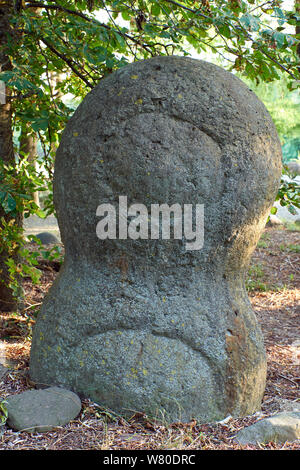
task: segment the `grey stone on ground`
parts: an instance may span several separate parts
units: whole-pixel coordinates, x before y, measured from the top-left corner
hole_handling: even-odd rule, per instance
[[[47,245],[60,243],[60,242],[57,237],[53,234],[49,232],[42,232],[34,235],[40,240],[43,245]],[[34,241],[33,242],[34,244]]]
[[[286,399],[281,398],[279,397],[275,397],[273,401],[273,403],[277,408],[278,410],[283,411],[288,411],[286,412],[295,411],[300,412],[300,401],[294,401]]]
[[[300,412],[282,412],[261,420],[254,424],[239,431],[235,439],[238,443],[242,445],[273,442],[282,443],[287,441],[291,442],[300,439]]]
[[[266,358],[262,334],[248,298],[244,281],[251,256],[264,228],[279,187],[281,172],[281,146],[272,120],[265,107],[251,90],[235,76],[215,65],[189,58],[172,56],[152,58],[125,66],[102,80],[85,98],[68,122],[56,154],[54,182],[54,201],[62,239],[66,252],[64,264],[39,313],[33,336],[30,363],[30,374],[34,382],[62,385],[120,414],[130,415],[134,409],[170,421],[197,419],[202,422],[220,420],[228,416],[249,415],[260,409],[266,378]],[[178,239],[120,238],[100,240],[95,232],[99,219],[95,211],[101,203],[113,204],[117,211],[117,234],[119,227],[118,216],[119,196],[127,196],[129,204],[143,204],[150,215],[152,204],[186,205],[204,204],[204,245],[202,249],[186,250],[187,233]]]
[[[300,175],[300,160],[294,160],[290,161],[286,164],[289,170],[293,173]]]
[[[0,363],[0,380],[5,377],[5,376],[8,371],[9,370]]]
[[[7,425],[15,430],[31,432],[47,432],[58,426],[63,426],[78,415],[81,409],[81,402],[78,396],[71,391],[56,387],[51,387],[43,390],[29,390],[16,395],[6,397],[8,414]]]

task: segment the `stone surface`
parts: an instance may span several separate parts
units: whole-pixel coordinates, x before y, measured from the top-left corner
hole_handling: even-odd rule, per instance
[[[250,426],[239,431],[236,437],[236,441],[243,445],[272,442],[283,443],[287,441],[294,441],[300,438],[300,412],[282,412],[265,419],[263,419]]]
[[[253,251],[264,227],[278,189],[281,171],[281,146],[272,121],[263,104],[240,80],[217,66],[189,58],[161,57],[131,64],[105,78],[81,103],[66,127],[56,157],[54,184],[54,198],[62,240],[66,249],[65,262],[40,311],[33,337],[29,372],[34,381],[65,386],[119,413],[130,414],[136,409],[172,421],[195,418],[202,422],[222,419],[227,416],[249,415],[259,409],[265,385],[266,363],[263,339],[244,286],[244,278]],[[120,195],[128,196],[128,205],[141,202],[150,210],[150,204],[204,204],[205,241],[202,250],[186,251],[185,239],[155,240],[99,240],[96,235],[96,208],[103,203],[118,205]]]
[[[52,387],[42,390],[30,390],[4,398],[7,402],[6,406],[8,411],[8,417],[7,424],[14,429],[20,431],[35,432],[47,432],[58,426],[63,426],[78,415],[81,409],[81,402],[78,396],[71,391],[56,387]]]
[[[290,161],[286,164],[289,170],[293,173],[300,175],[300,160],[292,160],[294,161]]]
[[[284,399],[279,397],[275,397],[274,402],[275,406],[277,406],[279,411],[284,411],[288,412],[292,411],[296,411],[300,413],[300,403],[299,401],[295,401]]]
[[[0,380],[3,379],[8,371],[9,370],[0,363]]]

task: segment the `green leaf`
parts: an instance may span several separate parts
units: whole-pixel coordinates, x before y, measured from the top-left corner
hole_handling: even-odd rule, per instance
[[[240,21],[246,28],[251,30],[252,31],[258,31],[260,26],[260,24],[259,19],[253,16],[248,13],[245,13],[240,19]]]
[[[245,71],[250,78],[255,78],[256,74],[256,72],[255,68],[252,64],[248,62],[245,67]]]
[[[14,198],[12,197],[10,193],[6,193],[6,195],[1,204],[6,214],[14,211],[16,208],[16,202]]]
[[[293,205],[289,205],[288,207],[288,211],[293,215],[297,215],[297,211]]]
[[[6,83],[7,83],[14,77],[14,73],[12,72],[1,72],[0,75],[0,80]]]
[[[218,29],[222,36],[224,36],[229,39],[231,36],[231,32],[229,27],[226,23],[225,25],[219,26]]]
[[[43,219],[47,217],[47,213],[44,211],[40,209],[36,211],[35,214],[39,216],[38,217],[42,218]]]
[[[6,407],[7,401],[3,400],[4,401],[0,402],[0,425],[4,425],[6,423],[8,416],[8,412]]]
[[[122,49],[126,48],[126,43],[124,39],[119,33],[115,33],[115,36],[119,44]]]
[[[4,200],[7,193],[6,191],[0,191],[0,203],[1,205]]]
[[[113,69],[114,63],[114,59],[110,57],[106,59],[106,64],[107,68],[111,69],[112,67]]]
[[[121,12],[121,14],[122,18],[126,21],[130,21],[131,17],[128,12],[129,11],[125,10]]]
[[[154,16],[158,16],[160,14],[161,10],[160,5],[157,3],[156,3],[151,6],[151,14]]]
[[[285,34],[282,33],[278,31],[275,31],[273,34],[273,38],[276,42],[278,47],[282,47],[284,45],[285,41]]]
[[[277,17],[278,17],[285,21],[287,18],[283,11],[278,7],[275,7],[274,10],[275,14],[276,12]]]
[[[49,123],[48,119],[44,118],[41,118],[36,120],[31,123],[32,129],[37,132],[41,130],[46,131],[48,127]]]

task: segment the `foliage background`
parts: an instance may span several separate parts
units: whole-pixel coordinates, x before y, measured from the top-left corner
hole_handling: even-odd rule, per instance
[[[9,283],[16,296],[20,277],[30,274],[35,279],[34,260],[25,257],[22,218],[35,214],[43,218],[53,212],[52,197],[52,182],[55,152],[62,132],[74,109],[83,98],[102,78],[131,61],[145,59],[157,55],[193,55],[216,63],[241,76],[266,104],[276,124],[282,143],[297,146],[299,135],[299,122],[297,116],[299,108],[299,30],[300,10],[299,1],[213,0],[127,0],[78,0],[74,1],[60,0],[0,0],[1,41],[0,46],[1,71],[0,78],[6,85],[6,106],[0,106],[0,271],[8,273],[2,283]],[[300,207],[299,187],[283,181],[278,196],[282,204],[291,208]],[[22,143],[37,142],[39,151],[33,156],[23,150]],[[37,190],[47,194],[42,210],[33,197]],[[12,147],[12,151],[5,154],[1,150]]]

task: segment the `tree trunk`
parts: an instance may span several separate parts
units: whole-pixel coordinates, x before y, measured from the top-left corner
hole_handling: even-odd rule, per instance
[[[22,215],[20,214],[17,218],[5,213],[0,205],[0,311],[11,311],[17,309],[17,300],[13,295],[12,290],[8,287],[9,277],[8,268],[5,262],[10,256],[1,242],[1,233],[3,229],[2,219],[6,222],[14,221],[13,223],[21,226],[22,222]],[[6,163],[15,164],[15,158],[13,148],[12,123],[12,114],[10,98],[10,91],[8,87],[5,87],[4,99],[0,105],[0,159]],[[8,38],[12,36],[12,30],[9,23],[9,19],[13,9],[13,0],[0,3],[0,63],[2,71],[11,70],[11,64],[4,47]],[[17,251],[12,256],[17,260]]]
[[[27,131],[27,128],[23,128],[22,131],[20,141],[20,151],[24,153],[28,157],[28,161],[34,166],[36,170],[38,169],[37,160],[37,137],[34,135],[29,135]],[[32,195],[34,202],[38,205],[36,206],[40,207],[39,196],[38,190],[32,194]]]
[[[24,154],[28,155],[28,161],[32,163],[36,170],[38,169],[37,160],[37,144],[38,140],[36,135],[29,135],[27,126],[22,128],[20,140],[20,151],[24,152]],[[36,190],[32,195],[34,201],[40,208],[39,194]],[[35,15],[39,16],[42,8],[31,8],[31,12],[35,13]]]
[[[52,89],[52,94],[54,99],[55,97],[56,102],[60,101],[63,95],[61,91],[58,87],[58,85],[62,82],[63,78],[63,74],[55,71],[51,72],[50,73],[50,85]],[[55,142],[51,142],[51,151],[55,154],[57,150],[57,146]]]

